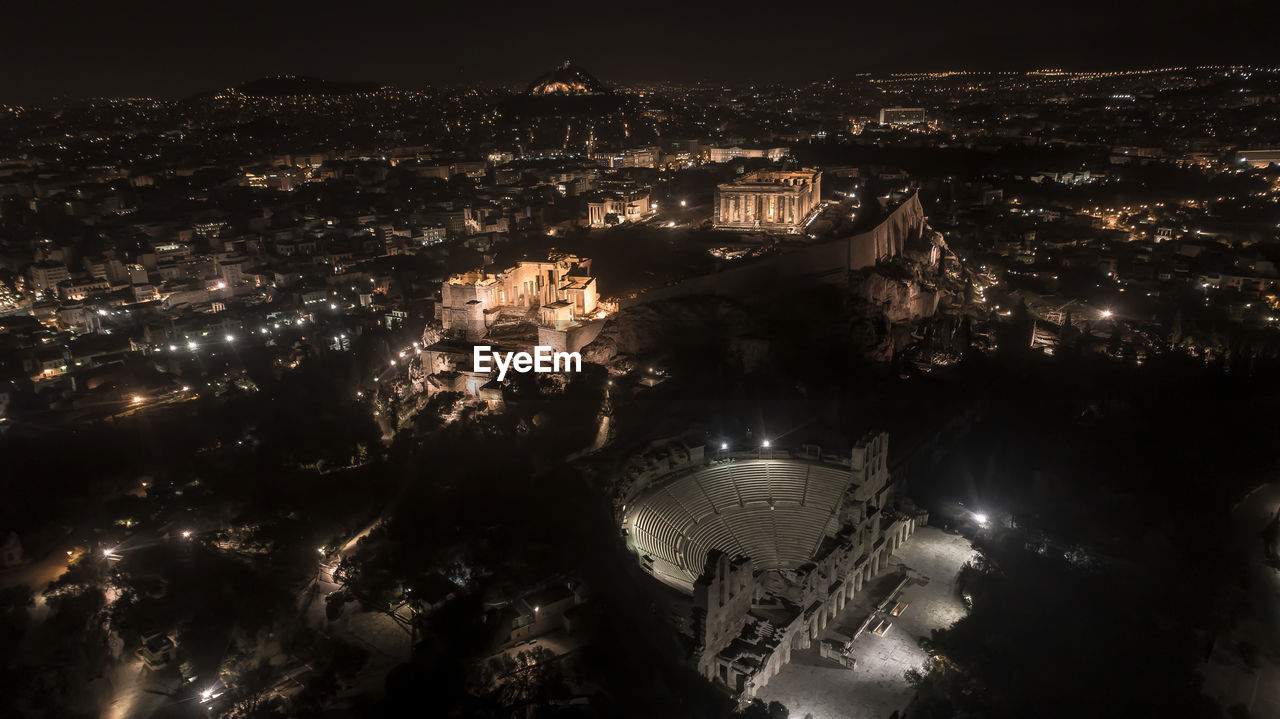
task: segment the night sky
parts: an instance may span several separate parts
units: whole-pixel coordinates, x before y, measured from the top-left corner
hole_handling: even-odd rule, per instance
[[[0,54],[0,102],[33,102],[53,97],[142,96],[180,97],[272,74],[290,73],[342,80],[370,80],[414,89],[429,85],[522,84],[568,57],[609,83],[664,80],[732,83],[804,82],[860,72],[965,69],[1117,69],[1189,64],[1280,64],[1280,47],[1273,35],[1280,22],[1280,3],[1275,0],[1227,0],[1223,2],[946,2],[823,3],[819,2],[652,3],[584,2],[467,2],[458,7],[426,0],[401,7],[378,2],[343,3],[337,7],[265,0],[255,3],[97,3],[81,8],[72,3],[44,2],[6,8]]]

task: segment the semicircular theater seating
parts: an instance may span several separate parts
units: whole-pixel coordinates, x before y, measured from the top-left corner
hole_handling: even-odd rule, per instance
[[[655,574],[668,583],[689,590],[702,571],[707,552],[713,548],[729,554],[749,556],[756,570],[794,568],[811,560],[852,477],[848,470],[792,460],[760,460],[725,462],[676,477],[633,500],[624,522],[638,551],[655,559]]]

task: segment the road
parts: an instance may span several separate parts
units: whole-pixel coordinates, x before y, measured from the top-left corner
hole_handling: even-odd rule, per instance
[[[393,609],[394,618],[382,611],[361,611],[358,602],[348,602],[339,618],[331,622],[326,618],[325,597],[341,588],[334,580],[333,573],[340,561],[353,553],[359,540],[366,536],[381,523],[380,517],[355,535],[337,550],[318,560],[315,578],[300,590],[297,599],[299,611],[308,625],[325,634],[361,647],[369,652],[368,661],[354,680],[354,685],[345,694],[354,694],[362,691],[381,692],[384,677],[392,668],[409,660],[412,655],[411,637],[405,627],[412,618],[412,610],[403,604]]]
[[[33,623],[38,623],[44,620],[47,609],[43,594],[48,585],[62,576],[68,569],[73,556],[83,548],[78,540],[92,534],[93,523],[85,520],[71,530],[42,557],[28,563],[6,569],[0,573],[0,589],[24,585],[32,590],[35,600],[32,616]]]

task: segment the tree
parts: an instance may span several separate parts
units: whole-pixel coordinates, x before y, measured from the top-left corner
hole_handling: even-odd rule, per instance
[[[226,698],[233,706],[232,715],[248,719],[284,716],[281,712],[282,702],[275,692],[275,687],[279,679],[279,673],[267,660],[237,653],[225,659],[219,669],[218,675],[223,685],[227,688]]]
[[[561,697],[568,693],[560,658],[545,647],[536,647],[514,654],[504,652],[492,658],[486,663],[481,682],[484,696],[507,711],[522,707],[546,705],[550,699]]]
[[[1197,669],[1202,651],[1170,617],[1162,578],[1147,576],[1148,570],[1127,566],[1111,571],[1078,568],[1060,554],[1029,551],[1022,536],[1008,536],[982,542],[979,569],[966,578],[965,590],[973,599],[972,611],[950,628],[936,630],[921,645],[933,658],[930,672],[909,677],[919,690],[908,715],[937,717],[970,714],[995,718],[1028,716],[1055,717],[1151,715],[1215,717],[1214,703],[1200,693]],[[1098,636],[1116,637],[1102,652],[1097,645]]]
[[[15,646],[18,641],[26,632],[30,624],[30,616],[28,610],[34,606],[34,595],[31,589],[25,585],[16,585],[11,587],[0,589],[0,646]]]
[[[744,719],[787,719],[789,712],[785,706],[779,702],[773,701],[766,704],[763,700],[756,698],[748,706],[735,713],[735,717],[740,717]]]

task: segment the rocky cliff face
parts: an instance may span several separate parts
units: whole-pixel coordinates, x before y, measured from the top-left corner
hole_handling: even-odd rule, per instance
[[[626,308],[611,317],[596,339],[581,350],[583,361],[609,366],[626,363],[627,358],[661,348],[664,342],[685,340],[693,333],[707,332],[713,328],[737,336],[748,335],[753,326],[750,316],[743,307],[725,298],[704,296],[700,297],[685,297]],[[758,354],[758,348],[751,348],[748,343],[738,348],[745,357],[753,357]]]
[[[401,396],[415,395],[430,392],[430,385],[427,379],[431,369],[424,364],[425,355],[420,353],[409,360],[408,370],[404,379],[404,385],[396,388]],[[438,324],[429,321],[419,342],[420,347],[426,348],[441,340],[442,332]]]
[[[843,292],[846,327],[832,326],[833,332],[847,332],[870,360],[888,361],[922,335],[922,327],[949,310],[961,288],[940,270],[949,252],[942,236],[926,227],[904,243],[902,254],[889,261],[851,273]],[[631,369],[629,361],[637,355],[659,351],[687,341],[691,337],[722,337],[725,356],[740,370],[748,373],[766,366],[773,351],[772,334],[755,320],[757,313],[742,304],[719,296],[688,296],[628,307],[611,317],[599,336],[582,350],[583,359],[624,373]],[[779,302],[775,295],[769,302]]]
[[[852,335],[867,357],[877,361],[888,361],[918,338],[924,328],[950,307],[960,288],[940,271],[944,260],[949,253],[943,236],[925,227],[925,231],[907,243],[901,257],[851,274],[848,287],[849,311]]]
[[[849,292],[851,297],[863,304],[865,309],[875,313],[892,323],[909,322],[932,316],[938,308],[940,291],[932,279],[925,277],[925,268],[908,261],[861,271],[850,277]]]

